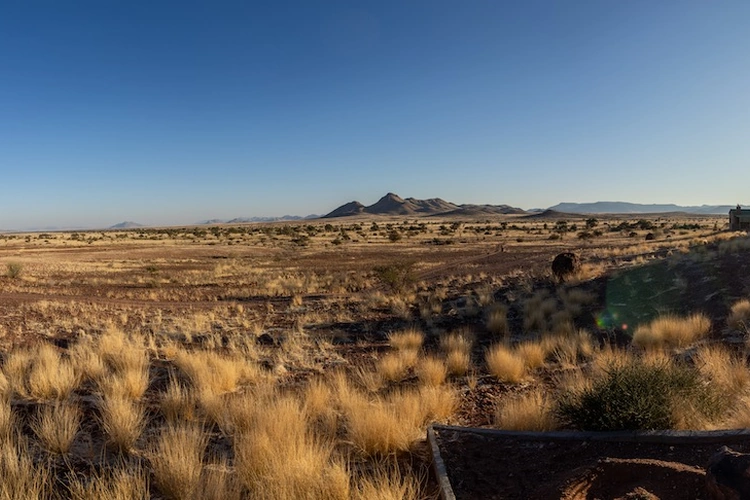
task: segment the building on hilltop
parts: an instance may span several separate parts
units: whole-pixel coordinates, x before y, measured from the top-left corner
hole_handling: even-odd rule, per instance
[[[730,231],[750,230],[750,209],[744,209],[739,205],[734,209],[729,210],[729,227]]]

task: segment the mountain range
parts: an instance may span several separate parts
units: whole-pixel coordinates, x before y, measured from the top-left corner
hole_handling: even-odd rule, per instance
[[[107,229],[132,229],[137,228],[144,227],[143,225],[132,221],[124,221],[122,222],[111,226]]]
[[[682,212],[691,214],[714,215],[725,215],[735,206],[723,205],[681,206],[673,204],[641,204],[625,202],[600,201],[591,203],[560,203],[548,209],[558,212],[585,214],[621,214],[654,213]]]
[[[202,225],[211,224],[224,224],[222,223],[230,224],[247,223],[268,222],[295,221],[320,218],[320,215],[312,214],[303,217],[303,216],[286,215],[279,217],[242,217],[231,219],[215,219],[205,220],[198,223]]]
[[[563,202],[546,209],[538,208],[525,210],[507,205],[471,204],[455,204],[439,198],[424,199],[408,198],[404,199],[393,193],[389,193],[368,207],[357,201],[348,202],[323,216],[313,214],[306,216],[285,215],[280,217],[242,217],[230,219],[213,219],[205,220],[195,223],[201,225],[296,221],[323,218],[335,218],[362,215],[466,217],[480,217],[496,215],[527,215],[545,218],[563,218],[567,215],[608,214],[647,214],[680,213],[699,215],[726,215],[736,205],[714,205],[684,206],[673,204],[644,204],[614,201],[600,201],[588,203]],[[0,230],[2,232],[35,231],[90,230],[99,228],[87,227],[67,226],[65,227],[29,227],[22,229]],[[107,229],[131,229],[147,226],[131,221],[125,221],[108,227]]]
[[[366,206],[357,201],[347,203],[326,214],[323,218],[332,218],[362,215],[428,215],[461,216],[501,214],[525,214],[524,210],[506,205],[459,205],[437,198],[422,200],[414,198],[408,198],[404,199],[393,193],[388,193],[372,205]]]

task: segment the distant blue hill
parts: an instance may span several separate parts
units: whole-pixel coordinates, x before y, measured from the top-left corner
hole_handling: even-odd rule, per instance
[[[294,221],[313,219],[319,218],[320,216],[316,214],[309,214],[311,215],[303,216],[286,215],[279,217],[265,217],[261,216],[251,217],[241,217],[230,219],[215,219],[205,220],[198,223],[202,225],[211,224],[220,224],[224,223],[229,224],[248,223],[271,222]]]
[[[129,221],[125,221],[111,226],[107,229],[132,229],[137,228],[144,227],[143,225],[135,222]]]
[[[560,203],[548,209],[560,212],[584,214],[625,214],[683,212],[692,214],[711,215],[727,215],[730,209],[735,208],[733,205],[725,205],[713,206],[709,205],[695,206],[683,206],[672,204],[641,204],[625,202],[613,202],[602,201],[590,203]]]

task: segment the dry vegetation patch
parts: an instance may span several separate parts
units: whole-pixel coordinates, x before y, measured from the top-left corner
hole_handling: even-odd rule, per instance
[[[667,315],[656,318],[647,325],[640,325],[636,330],[633,337],[634,345],[648,349],[670,346],[679,347],[684,347],[707,335],[711,328],[711,321],[703,314],[698,313],[683,317],[672,315]]]
[[[659,231],[654,241],[640,241],[643,221],[620,218],[603,221],[584,238],[575,237],[585,222],[506,217],[461,222],[416,217],[412,220],[331,220],[289,224],[194,227],[32,235],[0,235],[0,254],[23,263],[21,272],[3,277],[0,338],[5,344],[0,373],[0,498],[225,498],[347,498],[362,499],[429,498],[433,492],[420,444],[431,421],[530,430],[586,427],[598,400],[612,402],[607,413],[628,399],[612,389],[611,379],[661,383],[651,393],[671,395],[661,404],[659,426],[713,428],[750,423],[750,379],[741,345],[733,351],[708,344],[712,324],[728,324],[727,336],[745,332],[750,310],[747,300],[730,302],[745,293],[743,259],[736,259],[734,275],[701,280],[725,269],[715,259],[732,259],[749,244],[717,236],[705,221],[647,220]],[[572,250],[580,255],[586,269],[562,286],[550,280],[549,263],[557,253]],[[608,272],[615,268],[624,276],[616,282],[623,292],[612,299]],[[633,335],[614,319],[619,315],[638,327]],[[723,403],[700,391],[701,386],[723,396]],[[719,283],[731,283],[737,290],[713,290]],[[689,250],[704,237],[712,243]],[[665,314],[651,321],[655,309]]]

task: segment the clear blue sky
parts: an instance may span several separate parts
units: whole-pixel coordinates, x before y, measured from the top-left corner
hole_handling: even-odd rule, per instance
[[[617,200],[648,203],[731,204],[750,200],[750,1],[733,1],[435,1],[318,2],[61,0],[11,0],[0,3],[0,228],[65,225],[102,226],[129,219],[148,224],[191,223],[203,218],[322,213],[354,199],[370,205],[388,191],[419,198],[439,197],[458,203],[505,203],[524,208],[549,206],[561,201]]]

